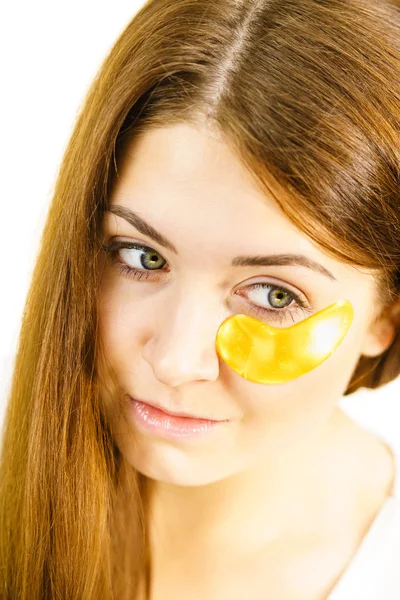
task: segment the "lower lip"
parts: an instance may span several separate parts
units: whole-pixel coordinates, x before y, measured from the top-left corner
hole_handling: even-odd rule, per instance
[[[138,427],[144,431],[167,438],[191,438],[201,436],[218,428],[230,421],[216,421],[173,416],[166,413],[148,404],[141,402],[130,397],[132,407],[134,420]]]

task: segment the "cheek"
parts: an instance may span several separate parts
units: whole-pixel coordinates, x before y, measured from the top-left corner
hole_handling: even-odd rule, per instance
[[[109,305],[99,313],[100,320],[99,325],[100,332],[104,345],[104,349],[106,357],[116,372],[123,372],[124,368],[131,369],[137,353],[134,346],[137,342],[138,328],[134,325],[137,318],[132,314]]]
[[[159,310],[153,302],[146,283],[133,282],[113,272],[114,267],[109,266],[105,271],[99,291],[98,310],[101,328],[113,348],[120,346],[125,348],[127,344],[132,350],[135,341],[141,338],[140,332],[144,330],[151,332],[154,328],[154,314],[158,314]]]
[[[260,443],[266,446],[286,446],[301,439],[329,418],[331,413],[343,395],[359,360],[359,344],[356,331],[351,336],[349,335],[329,358],[316,368],[302,376],[287,383],[276,385],[255,384],[237,376],[236,381],[240,389],[239,396],[246,399],[242,408],[244,416],[243,423],[247,425],[247,436],[250,444]]]
[[[98,303],[99,327],[99,334],[103,342],[105,357],[118,376],[130,371],[133,363],[137,354],[137,350],[136,346],[139,335],[137,321],[138,323],[138,313],[135,301],[122,291],[120,287],[115,281],[115,277],[108,275],[102,281]]]

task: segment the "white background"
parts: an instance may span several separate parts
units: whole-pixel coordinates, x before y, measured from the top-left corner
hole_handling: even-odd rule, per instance
[[[79,108],[88,87],[113,43],[144,2],[137,0],[110,2],[101,2],[93,0],[71,0],[64,2],[38,0],[2,3],[0,10],[0,59],[2,92],[0,97],[1,209],[0,264],[1,271],[0,308],[0,428],[3,421],[23,307],[57,172]],[[397,437],[400,383],[400,378],[374,393],[363,390],[351,398],[340,401],[343,407],[365,425]]]

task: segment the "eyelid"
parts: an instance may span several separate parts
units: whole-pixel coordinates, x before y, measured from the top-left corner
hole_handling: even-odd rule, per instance
[[[290,284],[283,281],[277,279],[269,275],[259,276],[262,277],[267,277],[269,281],[265,281],[265,279],[262,279],[254,281],[248,281],[244,284],[244,288],[250,287],[259,283],[262,284],[270,285],[270,286],[284,289],[294,296],[299,298],[307,307],[311,307],[311,304],[308,298],[302,291],[295,288]],[[243,288],[239,288],[238,292],[239,290]]]
[[[284,281],[283,282],[269,275],[257,275],[258,279],[245,282],[242,287],[239,287],[234,293],[247,288],[258,283],[279,287],[281,287],[299,298],[303,302],[306,307],[313,307],[307,296],[300,289],[294,288],[291,284]],[[139,249],[154,251],[164,259],[169,267],[169,264],[162,252],[142,241],[136,240],[119,240],[113,241],[113,238],[109,239],[110,245],[100,246],[108,248],[111,251],[117,251],[124,248],[129,248],[130,246],[134,246]],[[164,268],[152,271],[150,269],[148,272],[157,275],[167,272]],[[261,278],[263,277],[268,277],[268,282]]]

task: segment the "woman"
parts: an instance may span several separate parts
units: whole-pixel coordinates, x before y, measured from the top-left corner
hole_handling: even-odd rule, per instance
[[[400,374],[400,213],[399,209],[400,119],[400,7],[375,0],[289,0],[270,2],[152,0],[139,11],[117,41],[95,79],[77,121],[61,167],[25,309],[4,427],[0,472],[0,528],[1,590],[3,598],[159,599],[253,599],[296,600],[399,597],[400,588],[373,589],[374,575],[367,570],[352,589],[341,584],[389,499],[394,499],[393,520],[399,515],[395,453],[382,440],[359,426],[338,407],[338,400],[362,387],[376,389]],[[240,314],[252,318],[278,338],[298,324],[305,328],[328,307],[346,301],[353,309],[351,324],[332,353],[310,369],[276,383],[249,379],[232,367],[216,345],[224,320]]]

